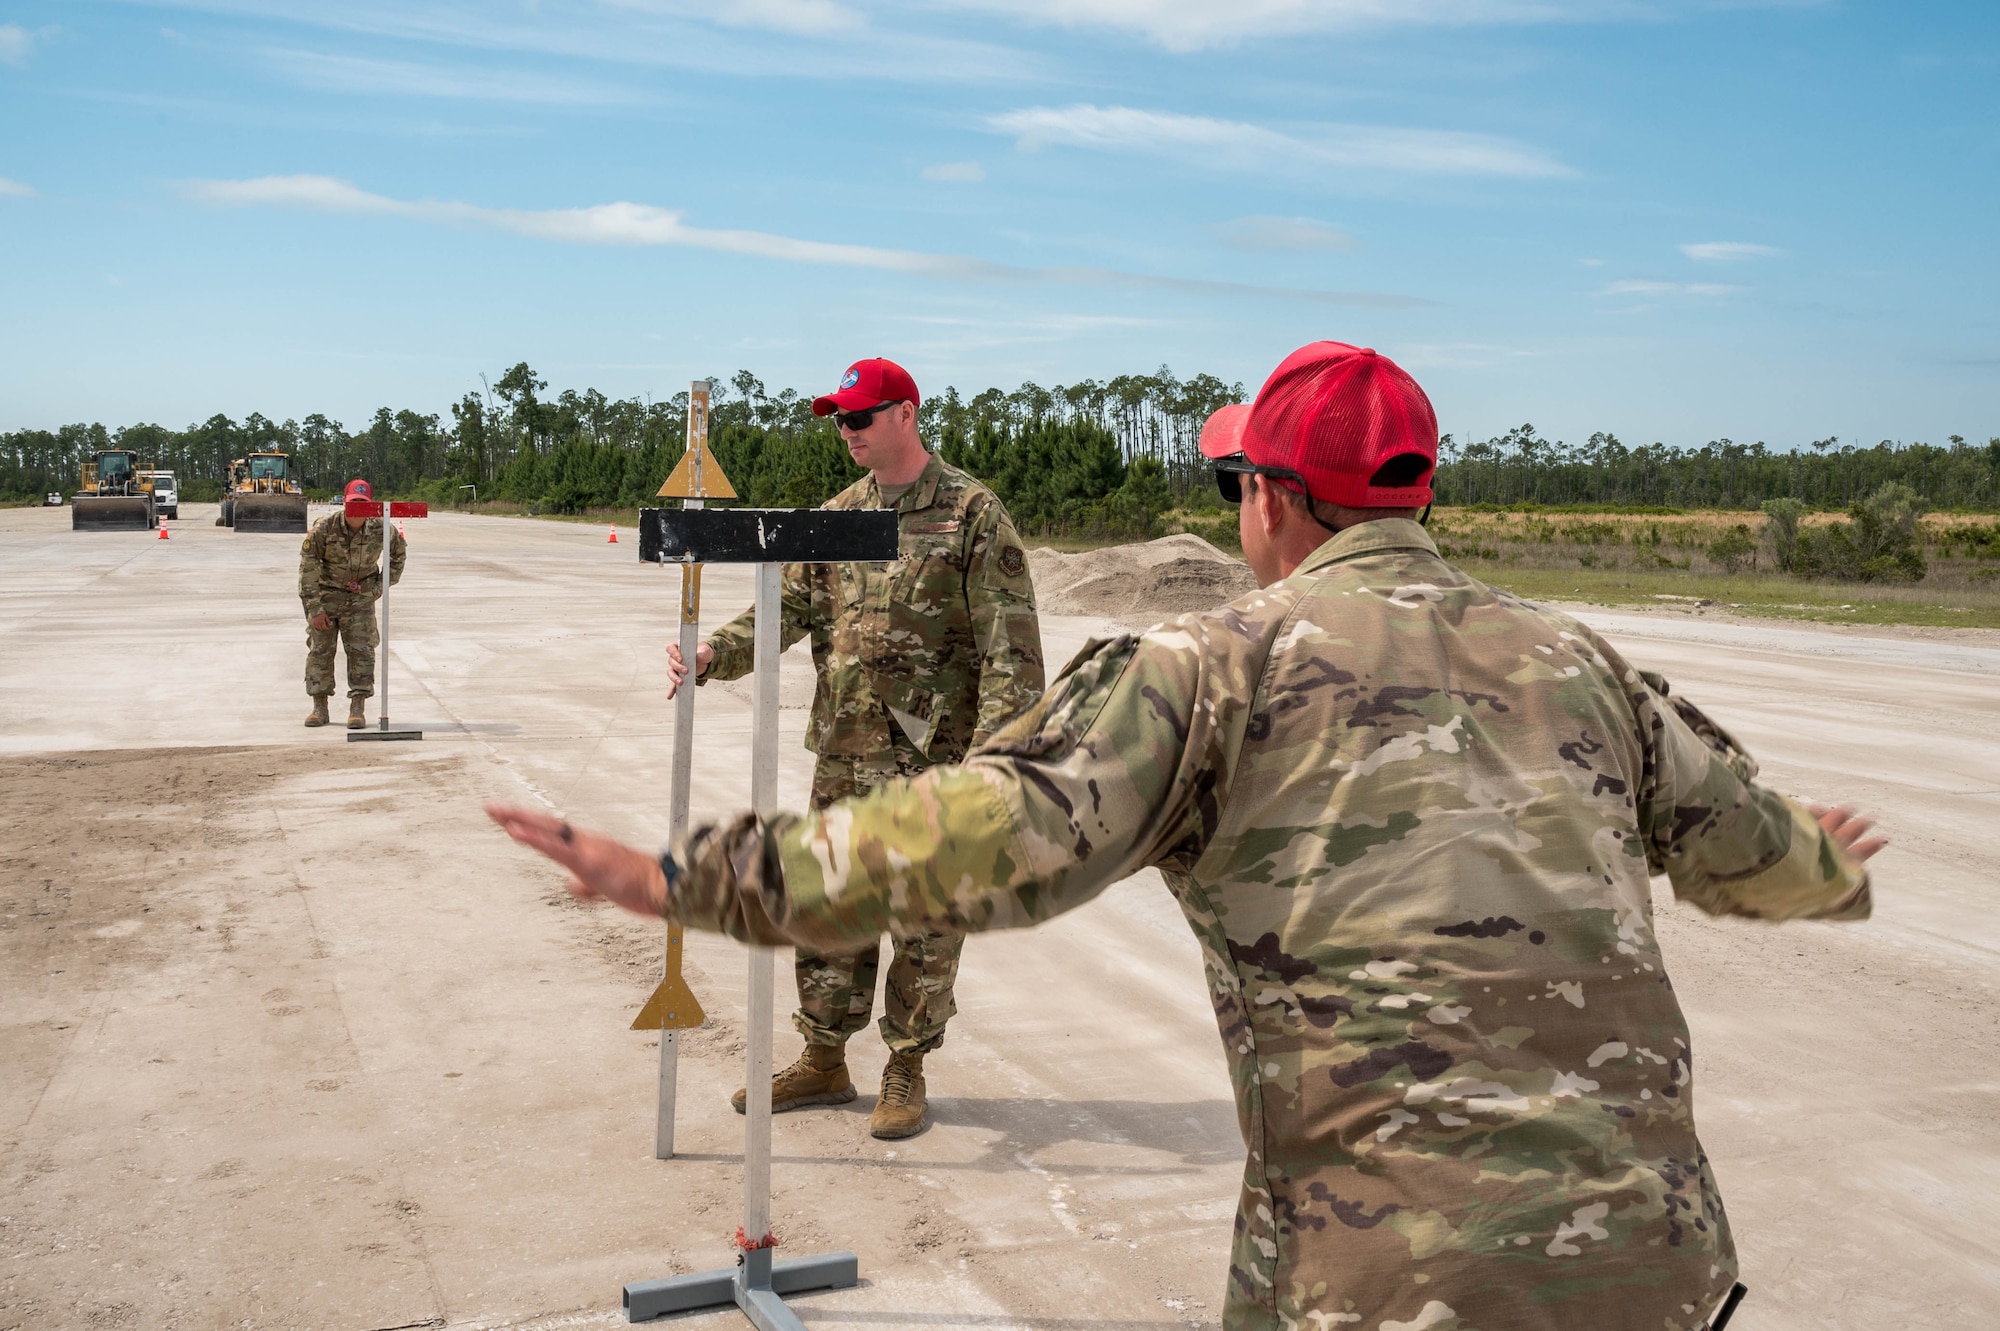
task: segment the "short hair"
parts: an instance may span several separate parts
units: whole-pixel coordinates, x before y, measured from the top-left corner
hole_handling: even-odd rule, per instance
[[[1408,488],[1421,483],[1423,479],[1434,467],[1433,460],[1424,453],[1410,452],[1397,455],[1386,461],[1369,479],[1370,487],[1393,489]]]

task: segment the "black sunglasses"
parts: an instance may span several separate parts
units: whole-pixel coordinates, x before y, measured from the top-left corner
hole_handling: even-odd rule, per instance
[[[852,432],[863,432],[871,426],[877,413],[887,408],[902,404],[900,400],[882,402],[870,407],[852,411],[843,411],[834,413],[834,420],[842,427]]]
[[[1245,455],[1239,454],[1226,458],[1215,460],[1213,464],[1218,488],[1222,499],[1232,505],[1240,504],[1243,496],[1242,479],[1243,475],[1258,475],[1295,482],[1302,493],[1309,493],[1303,477],[1296,471],[1284,468],[1263,466],[1250,463]]]

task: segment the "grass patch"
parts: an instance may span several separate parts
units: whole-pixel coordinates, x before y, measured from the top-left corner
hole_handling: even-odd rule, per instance
[[[2000,592],[1902,585],[1809,583],[1788,578],[1660,571],[1522,568],[1469,559],[1461,564],[1469,575],[1531,600],[1583,600],[1598,604],[1690,609],[1705,608],[1758,617],[1832,623],[1958,627],[2000,629]]]

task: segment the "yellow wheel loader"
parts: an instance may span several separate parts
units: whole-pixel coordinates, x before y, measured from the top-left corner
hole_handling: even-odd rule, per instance
[[[80,489],[72,499],[72,530],[102,531],[149,530],[158,525],[151,479],[143,476],[136,451],[114,449],[94,452],[90,461],[82,464]]]
[[[232,526],[239,532],[271,532],[304,534],[307,530],[307,500],[298,482],[292,477],[290,456],[282,452],[260,452],[232,462],[230,488],[224,492],[220,525]]]

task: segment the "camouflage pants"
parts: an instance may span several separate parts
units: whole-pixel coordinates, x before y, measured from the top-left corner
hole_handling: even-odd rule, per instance
[[[955,1014],[954,987],[964,935],[943,932],[894,937],[879,1028],[886,1046],[899,1053],[926,1053],[942,1044],[947,1021]],[[840,1046],[867,1024],[872,1008],[881,948],[878,942],[852,955],[822,955],[799,949],[794,956],[799,1005],[793,1023],[809,1043]],[[931,764],[898,736],[895,759],[879,763],[823,755],[816,764],[812,793],[813,807],[822,808],[842,798],[863,794],[897,776],[916,775]]]
[[[374,614],[375,600],[366,596],[326,597],[325,608],[331,627],[323,630],[307,625],[308,650],[304,678],[308,694],[314,697],[335,693],[335,643],[344,643],[349,697],[367,698],[375,692],[376,654],[379,643],[379,624]]]

